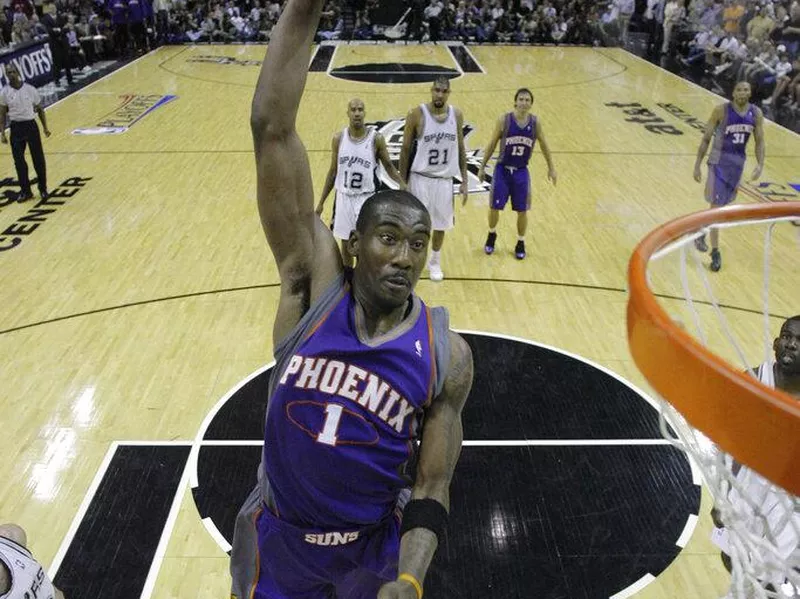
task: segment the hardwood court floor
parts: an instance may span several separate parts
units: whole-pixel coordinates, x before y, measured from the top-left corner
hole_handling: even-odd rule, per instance
[[[4,458],[0,464],[0,520],[16,520],[28,530],[32,548],[44,564],[60,564],[72,524],[113,442],[191,444],[213,406],[236,384],[272,359],[270,337],[278,280],[256,212],[254,166],[248,117],[263,46],[163,47],[48,109],[52,137],[45,141],[50,187],[62,193],[47,205],[13,203],[0,208],[0,240],[2,268],[0,339]],[[453,327],[524,338],[580,355],[647,389],[628,352],[625,336],[625,266],[635,244],[648,230],[672,217],[702,208],[702,188],[690,178],[700,133],[691,123],[704,122],[719,98],[618,49],[474,47],[471,54],[484,72],[464,74],[452,81],[451,102],[464,111],[468,150],[482,152],[498,114],[510,109],[516,88],[530,87],[558,169],[558,186],[547,184],[541,153],[532,160],[533,196],[526,261],[513,259],[514,221],[507,212],[501,218],[496,255],[485,257],[487,193],[473,193],[467,206],[457,208],[457,227],[445,240],[442,284],[421,280],[417,290],[428,303],[448,306]],[[148,535],[162,539],[142,597],[224,597],[228,591],[227,557],[202,524],[181,467],[177,470],[178,501],[163,538],[158,525]],[[323,72],[311,73],[299,115],[299,129],[309,151],[315,189],[320,190],[328,167],[330,136],[346,123],[346,102],[355,95],[365,100],[368,121],[389,125],[429,97],[429,83],[393,84],[345,81]],[[760,260],[758,241],[723,235],[725,266],[713,283],[734,329],[743,335],[753,363],[759,362]],[[726,578],[709,538],[708,497],[704,492],[698,527],[677,560],[637,595],[644,598],[715,598],[725,593]],[[800,138],[768,123],[765,186],[740,193],[739,202],[800,196],[789,184],[800,183]],[[369,64],[411,63],[459,68],[446,47],[353,45],[337,47],[330,68]],[[792,230],[777,233],[770,311],[785,316],[797,313],[798,253]],[[657,280],[659,292],[679,294],[675,277]],[[3,178],[15,177],[9,149],[3,146]],[[97,134],[98,127],[130,127],[119,134]],[[110,535],[98,520],[97,537]]]

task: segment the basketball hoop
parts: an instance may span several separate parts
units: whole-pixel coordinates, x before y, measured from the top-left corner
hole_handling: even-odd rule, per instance
[[[785,597],[778,592],[782,583],[800,590],[800,545],[786,555],[785,542],[788,535],[790,545],[800,538],[800,403],[787,393],[768,387],[706,346],[695,301],[688,291],[687,252],[694,253],[693,241],[711,228],[727,228],[757,224],[768,225],[765,243],[763,311],[765,334],[769,336],[769,252],[775,224],[796,221],[800,215],[800,202],[735,206],[689,214],[660,226],[643,239],[635,249],[628,268],[629,290],[627,325],[630,350],[638,367],[662,399],[662,433],[689,455],[701,471],[730,534],[729,554],[733,565],[731,591],[736,598]],[[681,282],[687,304],[698,331],[699,340],[671,317],[652,291],[650,267],[668,253],[681,253]],[[700,277],[730,341],[736,345],[726,319],[712,293],[707,273],[700,271]],[[794,274],[794,289],[800,289],[800,250],[789,267]],[[800,301],[790,315],[800,313]],[[743,360],[747,360],[737,346],[737,351]]]

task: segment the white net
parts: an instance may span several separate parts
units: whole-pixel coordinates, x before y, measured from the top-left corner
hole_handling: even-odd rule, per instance
[[[797,292],[800,279],[800,227],[793,226],[791,218],[734,222],[719,225],[723,268],[717,273],[709,272],[707,255],[696,250],[695,241],[709,236],[710,229],[694,232],[674,241],[653,255],[648,265],[647,277],[650,288],[673,319],[714,353],[769,386],[774,386],[775,357],[772,343],[786,318],[800,313],[800,297]],[[667,401],[662,400],[661,422],[662,434],[689,455],[700,471],[715,501],[715,527],[712,540],[730,559],[732,568],[729,597],[737,599],[800,597],[800,498],[770,482],[749,468],[742,466],[686,421]]]

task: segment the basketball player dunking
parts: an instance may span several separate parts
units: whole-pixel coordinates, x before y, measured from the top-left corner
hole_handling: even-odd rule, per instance
[[[705,198],[712,208],[728,205],[735,199],[746,159],[746,146],[751,134],[755,137],[757,166],[753,171],[751,179],[755,180],[759,178],[763,169],[765,156],[765,146],[763,128],[763,114],[759,108],[749,103],[751,92],[750,84],[746,82],[738,82],[733,91],[733,101],[716,106],[706,126],[704,135],[700,143],[694,168],[694,179],[698,182],[702,181],[701,164],[713,136],[714,139],[712,148],[708,161],[708,176],[705,191]],[[722,265],[719,247],[719,231],[715,228],[711,228],[711,271],[718,272]],[[706,253],[708,247],[704,236],[695,241],[696,249]]]
[[[60,589],[55,588],[42,567],[27,548],[27,536],[23,528],[15,524],[2,524],[0,528],[0,597],[11,599],[65,599]]]
[[[375,193],[375,171],[379,160],[387,173],[398,185],[401,190],[406,190],[406,185],[391,161],[384,137],[372,128],[368,129],[364,126],[365,108],[362,100],[355,98],[348,103],[349,126],[334,135],[332,143],[332,153],[331,162],[325,183],[316,210],[317,215],[322,214],[326,198],[335,185],[336,194],[333,223],[333,235],[341,241],[341,252],[345,266],[353,266],[353,256],[347,252],[347,241],[355,227],[359,212],[367,198]]]
[[[446,525],[450,504],[449,487],[462,444],[461,414],[472,382],[472,354],[464,339],[449,330],[445,309],[427,307],[412,291],[425,265],[431,230],[430,216],[422,203],[407,191],[382,191],[365,201],[347,246],[356,259],[355,269],[344,269],[334,237],[315,213],[309,159],[295,126],[323,0],[288,0],[276,26],[253,98],[251,121],[257,165],[257,195],[262,224],[279,271],[281,289],[272,332],[276,364],[271,377],[261,462],[256,486],[237,517],[231,556],[232,594],[240,599],[421,599],[424,579]],[[409,478],[409,464],[416,463],[415,480]]]
[[[527,215],[530,208],[530,179],[528,166],[535,143],[538,137],[548,168],[548,177],[555,186],[557,177],[549,147],[546,141],[540,119],[530,113],[533,102],[533,94],[528,88],[520,88],[514,95],[515,110],[504,115],[498,120],[480,166],[478,177],[482,182],[485,177],[485,166],[494,153],[495,148],[500,141],[500,157],[496,164],[493,174],[488,221],[489,231],[484,249],[486,254],[493,254],[495,247],[497,226],[500,213],[511,197],[512,208],[517,214],[517,225],[518,239],[515,248],[516,259],[524,259],[526,255],[524,240],[528,222]]]
[[[768,538],[774,546],[781,559],[790,562],[790,557],[800,550],[800,513],[796,509],[789,514],[782,508],[783,504],[771,485],[757,473],[748,467],[733,462],[732,467],[737,482],[728,495],[730,503],[738,503],[740,512],[743,505],[751,510],[756,509],[747,528],[751,534]],[[782,390],[800,400],[800,314],[787,319],[783,324],[777,337],[773,340],[774,360],[769,360],[754,369],[755,376],[766,386]],[[785,577],[761,573],[755,573],[765,589],[772,592],[783,584]],[[716,527],[721,528],[725,526],[716,507],[711,513]],[[723,551],[720,556],[729,573],[732,568],[730,557]],[[734,596],[729,593],[722,599],[730,599]],[[727,530],[722,534],[727,540]]]
[[[433,227],[432,248],[428,272],[432,281],[443,281],[444,275],[441,266],[441,250],[446,232],[454,227],[453,178],[460,174],[462,203],[466,203],[468,196],[468,186],[466,153],[463,136],[463,116],[460,110],[448,104],[450,80],[442,75],[434,80],[431,90],[432,100],[411,110],[406,117],[399,169],[402,176],[408,176],[408,190],[423,202],[430,213]],[[409,165],[413,143],[416,139],[417,145],[413,163]]]

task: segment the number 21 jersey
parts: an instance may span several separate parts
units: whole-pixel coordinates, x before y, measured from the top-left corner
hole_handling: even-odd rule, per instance
[[[444,120],[440,121],[433,116],[426,105],[420,105],[423,122],[422,133],[417,141],[417,149],[410,171],[430,177],[445,178],[452,178],[460,174],[459,163],[457,127],[457,121],[454,107],[449,106]]]

